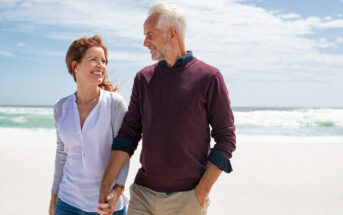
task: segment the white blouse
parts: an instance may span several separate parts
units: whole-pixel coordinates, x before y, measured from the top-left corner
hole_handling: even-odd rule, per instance
[[[113,139],[120,127],[121,122],[126,112],[126,105],[124,100],[119,94],[106,91],[101,89],[98,103],[89,114],[84,123],[82,129],[80,125],[80,118],[76,102],[76,98],[74,94],[64,99],[61,110],[61,114],[59,118],[56,122],[57,142],[64,145],[63,151],[66,156],[63,168],[63,173],[59,185],[58,198],[71,205],[87,212],[96,212],[99,195],[99,187],[110,156]],[[129,166],[129,161],[123,168],[116,180],[120,184],[125,184]],[[122,194],[116,205],[116,210],[119,210],[128,204],[128,198]],[[113,130],[111,120],[117,120],[116,124],[118,128]],[[111,108],[123,109],[120,113],[111,111]],[[57,169],[55,166],[55,181],[57,173]],[[114,113],[118,116],[110,116]],[[113,106],[113,102],[118,103]],[[58,157],[56,153],[56,163]]]

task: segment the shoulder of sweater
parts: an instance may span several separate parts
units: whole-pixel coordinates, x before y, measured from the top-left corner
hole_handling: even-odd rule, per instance
[[[158,66],[159,62],[156,62],[156,63],[145,67],[138,72],[137,72],[136,76],[144,75],[147,74],[152,73],[154,72],[156,67]]]
[[[199,66],[209,71],[209,72],[213,72],[215,73],[219,72],[219,69],[211,65],[206,63],[203,61],[196,58],[193,59],[195,60],[194,65],[195,65]]]
[[[205,62],[194,57],[192,61],[188,62],[193,64],[190,66],[197,70],[197,73],[204,73],[202,74],[208,77],[214,77],[220,74],[220,73],[219,69],[213,66],[206,63]]]

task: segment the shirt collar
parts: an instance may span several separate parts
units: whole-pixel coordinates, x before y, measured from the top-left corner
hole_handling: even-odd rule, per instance
[[[175,63],[171,68],[173,68],[180,67],[185,65],[189,62],[194,58],[193,55],[192,51],[187,51],[187,54],[178,59]],[[165,67],[168,66],[166,61],[164,60],[163,60],[159,62],[160,65]]]

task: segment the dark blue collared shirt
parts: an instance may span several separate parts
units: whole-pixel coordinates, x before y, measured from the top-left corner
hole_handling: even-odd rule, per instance
[[[192,51],[187,51],[187,54],[178,59],[175,63],[171,68],[174,68],[186,65],[189,62],[194,58],[193,55]],[[158,63],[162,66],[168,66],[167,62],[164,60],[163,60]]]

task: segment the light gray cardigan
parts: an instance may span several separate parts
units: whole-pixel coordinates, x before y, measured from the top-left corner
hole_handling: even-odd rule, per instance
[[[113,132],[114,137],[116,136],[121,126],[124,117],[127,111],[127,106],[125,100],[119,94],[115,93],[111,93],[111,125]],[[62,179],[63,173],[63,168],[66,161],[67,154],[64,151],[64,144],[60,138],[56,128],[57,141],[57,145],[55,163],[55,170],[53,183],[51,193],[58,194],[59,189],[59,185]],[[126,178],[127,178],[129,167],[129,160],[123,167],[115,180],[116,183],[125,185]],[[55,127],[61,115],[62,110],[62,106],[64,102],[69,96],[59,100],[54,107]]]

